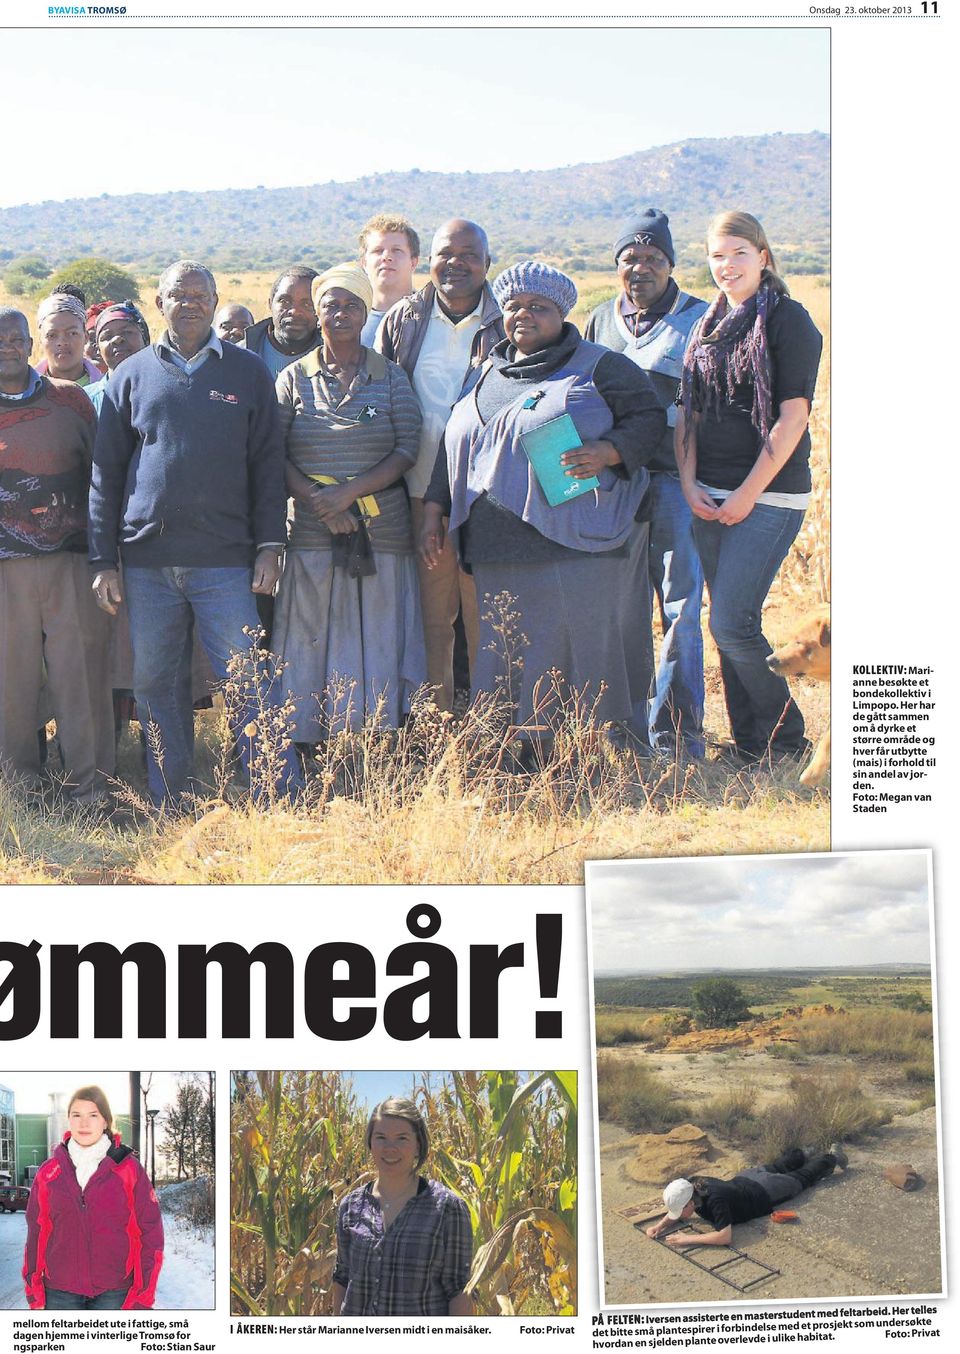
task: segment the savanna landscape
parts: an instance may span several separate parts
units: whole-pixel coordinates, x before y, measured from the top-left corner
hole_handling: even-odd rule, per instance
[[[829,842],[829,791],[801,788],[795,765],[733,771],[715,755],[727,733],[717,654],[707,631],[705,609],[708,761],[688,764],[672,758],[643,761],[596,738],[587,701],[566,703],[552,754],[539,770],[518,775],[510,766],[510,749],[495,709],[480,704],[455,719],[440,715],[425,694],[402,733],[387,736],[373,721],[364,730],[332,741],[322,750],[305,801],[295,809],[277,804],[255,811],[233,773],[221,698],[198,718],[200,794],[189,817],[175,820],[152,812],[145,799],[145,775],[137,725],[125,727],[120,739],[115,796],[119,810],[111,819],[64,805],[53,784],[39,795],[0,778],[0,882],[39,883],[580,883],[584,859],[697,855],[827,849]],[[805,609],[829,597],[829,473],[828,420],[830,403],[829,286],[825,274],[788,276],[792,293],[809,311],[826,339],[812,420],[814,494],[803,528],[770,594],[763,621],[774,645],[786,638]],[[263,316],[273,273],[219,271],[220,300],[241,302]],[[799,679],[795,690],[813,740],[829,723],[829,687]],[[581,298],[572,319],[581,325],[592,308],[615,291],[613,272],[574,272]],[[504,597],[482,602],[495,618],[502,644],[522,653],[522,621]],[[155,337],[161,326],[153,301],[156,275],[137,275],[142,306]],[[708,296],[702,268],[676,272],[680,285]],[[7,294],[0,282],[0,304],[17,304],[33,323],[36,301]]]
[[[611,1304],[736,1299],[735,1289],[693,1267],[682,1255],[646,1238],[641,1225],[663,1215],[662,1189],[671,1179],[698,1174],[726,1179],[795,1145],[824,1150],[841,1141],[850,1164],[792,1202],[798,1219],[780,1224],[765,1217],[736,1227],[732,1244],[777,1271],[750,1289],[751,1297],[769,1299],[936,1292],[940,1289],[938,1166],[931,973],[927,965],[890,963],[873,966],[686,971],[596,976],[595,1012],[605,1300]],[[899,1189],[883,1172],[907,1163],[920,1179],[916,1189]],[[708,1265],[722,1258],[716,1247],[692,1253]],[[754,1279],[759,1270],[745,1266],[729,1274]]]

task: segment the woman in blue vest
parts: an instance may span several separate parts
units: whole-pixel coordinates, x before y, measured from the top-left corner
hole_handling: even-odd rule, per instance
[[[682,486],[695,518],[694,532],[710,597],[710,629],[719,650],[725,697],[737,760],[749,764],[764,758],[801,758],[808,749],[803,720],[784,680],[766,666],[771,647],[761,631],[762,604],[801,526],[811,487],[809,419],[823,341],[806,310],[790,297],[761,224],[752,215],[740,211],[720,214],[710,224],[707,241],[709,265],[720,293],[696,329],[685,355],[676,443]]]
[[[503,697],[509,716],[533,744],[549,741],[549,726],[569,692],[580,691],[593,720],[620,724],[645,748],[647,736],[645,710],[653,666],[649,605],[637,611],[637,598],[647,598],[647,524],[634,520],[650,480],[645,466],[662,437],[666,418],[647,375],[625,357],[585,340],[566,318],[578,298],[574,283],[558,270],[530,260],[503,271],[492,287],[503,312],[506,338],[496,346],[471,387],[454,407],[425,500],[425,522],[419,543],[422,559],[433,568],[443,543],[443,516],[458,535],[461,560],[474,573],[481,614],[480,644],[474,677],[475,689]],[[556,452],[558,491],[536,472],[520,439],[563,417]],[[581,493],[579,483],[595,479],[596,487]]]

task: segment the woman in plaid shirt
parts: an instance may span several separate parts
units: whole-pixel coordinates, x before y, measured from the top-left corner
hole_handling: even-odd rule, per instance
[[[444,1186],[419,1174],[429,1149],[428,1128],[413,1101],[394,1097],[377,1105],[369,1119],[366,1138],[378,1174],[373,1181],[347,1195],[340,1204],[337,1227],[338,1255],[333,1277],[334,1314],[348,1316],[472,1316],[473,1301],[465,1289],[471,1266],[474,1239],[465,1202]]]

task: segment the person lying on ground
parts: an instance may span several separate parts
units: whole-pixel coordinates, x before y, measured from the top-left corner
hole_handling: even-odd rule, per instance
[[[780,1205],[832,1174],[836,1167],[846,1169],[848,1159],[838,1143],[827,1153],[796,1148],[787,1150],[769,1164],[750,1168],[725,1181],[710,1177],[695,1177],[693,1182],[679,1177],[666,1186],[663,1196],[667,1212],[658,1222],[645,1229],[648,1236],[656,1240],[665,1234],[665,1243],[675,1247],[699,1245],[730,1245],[734,1225],[768,1215]],[[671,1231],[680,1220],[688,1220],[695,1214],[714,1225],[714,1232]]]

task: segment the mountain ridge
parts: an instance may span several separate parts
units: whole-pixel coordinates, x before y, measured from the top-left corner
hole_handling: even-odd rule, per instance
[[[826,267],[829,244],[829,135],[813,132],[742,137],[689,139],[619,157],[546,170],[481,172],[388,171],[353,180],[295,187],[123,194],[0,208],[0,260],[36,252],[55,265],[88,254],[105,256],[136,270],[158,269],[175,256],[197,256],[218,269],[269,268],[303,258],[326,264],[355,255],[358,229],[369,216],[381,211],[403,213],[417,225],[425,252],[435,226],[452,215],[477,218],[487,230],[496,263],[532,255],[582,267],[610,266],[610,246],[621,225],[638,208],[656,204],[669,214],[679,263],[690,265],[703,261],[702,235],[708,219],[719,210],[742,206],[762,219],[774,246],[790,262],[816,272]]]

